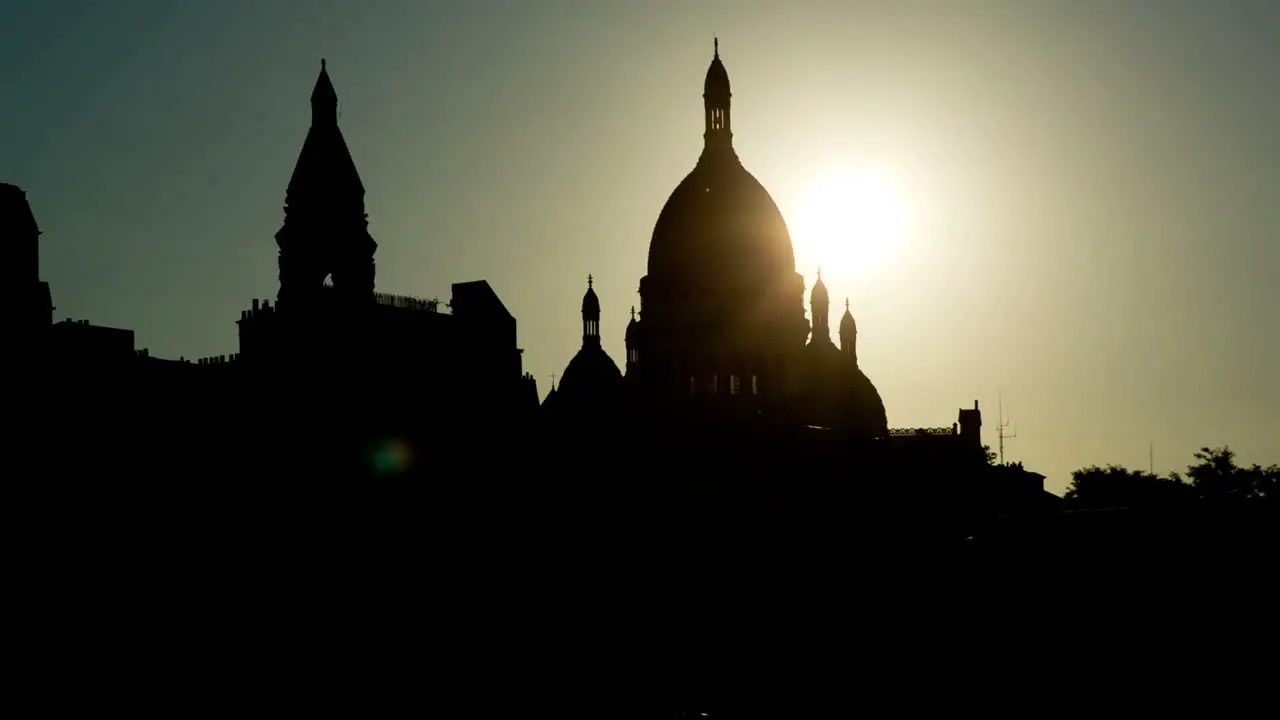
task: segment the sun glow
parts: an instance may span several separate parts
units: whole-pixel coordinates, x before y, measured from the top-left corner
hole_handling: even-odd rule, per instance
[[[820,177],[800,196],[789,222],[797,256],[797,269],[806,274],[812,272],[812,266],[821,266],[824,271],[847,277],[863,277],[883,271],[905,243],[909,233],[910,207],[904,190],[894,177],[884,172],[844,169]]]

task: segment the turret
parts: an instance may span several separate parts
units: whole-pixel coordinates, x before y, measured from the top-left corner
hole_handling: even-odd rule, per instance
[[[846,308],[841,320],[839,329],[840,339],[840,349],[845,356],[850,359],[855,367],[857,366],[856,338],[857,334],[856,324],[849,308],[849,301],[846,297]]]
[[[600,325],[600,305],[599,300],[593,288],[593,277],[588,274],[588,289],[584,295],[582,303],[583,338],[583,347],[592,346],[598,347],[601,343],[599,331]]]
[[[816,281],[811,294],[811,343],[830,342],[829,319],[829,297],[827,289],[821,278],[821,271],[819,267]]]
[[[630,320],[626,328],[625,334],[626,356],[626,367],[628,374],[639,361],[638,336],[638,322],[636,318],[636,309],[632,305]]]

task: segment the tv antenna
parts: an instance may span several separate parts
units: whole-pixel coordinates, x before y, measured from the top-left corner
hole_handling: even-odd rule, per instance
[[[1012,434],[1006,434],[1005,430],[1010,427],[1010,422],[1005,416],[1002,399],[1002,395],[999,396],[999,419],[997,427],[998,433],[998,442],[999,464],[1004,465],[1004,441],[1007,439],[1012,439],[1017,437],[1016,425],[1015,424]]]

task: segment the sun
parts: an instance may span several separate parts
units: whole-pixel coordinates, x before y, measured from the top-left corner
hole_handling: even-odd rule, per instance
[[[909,231],[910,209],[904,189],[894,176],[885,172],[863,169],[843,169],[818,177],[800,196],[789,222],[801,273],[813,272],[811,266],[821,266],[824,272],[848,277],[873,275],[884,270],[905,243]]]

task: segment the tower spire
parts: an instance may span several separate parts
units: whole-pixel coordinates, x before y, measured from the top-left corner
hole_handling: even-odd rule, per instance
[[[715,37],[714,38],[714,57],[718,59],[718,36],[717,36]]]
[[[338,99],[332,82],[327,73],[326,60],[321,58],[321,71],[315,84],[311,98],[313,126],[318,125],[335,125],[337,121],[337,111]]]

